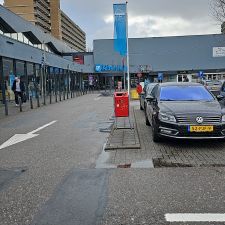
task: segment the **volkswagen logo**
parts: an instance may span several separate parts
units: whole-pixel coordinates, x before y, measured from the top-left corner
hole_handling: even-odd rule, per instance
[[[198,117],[197,116],[196,121],[198,124],[202,124],[204,120],[203,119],[202,117]]]

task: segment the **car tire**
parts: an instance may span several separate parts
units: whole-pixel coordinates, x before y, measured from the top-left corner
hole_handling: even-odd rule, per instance
[[[147,117],[146,111],[145,113],[145,117],[146,125],[149,126],[150,126],[150,123]]]
[[[156,129],[156,124],[155,126],[153,122],[152,129],[152,136],[153,142],[160,142],[161,139],[160,138],[158,131],[158,129]]]

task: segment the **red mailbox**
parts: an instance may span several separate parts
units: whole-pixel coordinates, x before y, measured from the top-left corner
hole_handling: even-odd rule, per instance
[[[128,92],[115,92],[114,95],[114,103],[115,117],[129,117],[129,99]]]

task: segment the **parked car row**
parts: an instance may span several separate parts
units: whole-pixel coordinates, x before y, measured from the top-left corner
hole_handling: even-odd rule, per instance
[[[150,125],[152,128],[152,137],[155,142],[159,141],[163,138],[188,139],[225,139],[225,108],[223,108],[219,102],[225,97],[225,82],[221,83],[220,91],[216,92],[218,90],[213,88],[214,95],[207,86],[199,83],[177,83],[169,82],[159,84],[157,83],[149,84],[144,88],[144,92],[140,96],[140,109],[145,111],[146,125]],[[216,82],[211,86],[217,86]],[[218,93],[221,95],[214,96]]]

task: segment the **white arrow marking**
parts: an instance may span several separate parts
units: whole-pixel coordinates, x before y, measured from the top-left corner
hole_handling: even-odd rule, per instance
[[[39,135],[40,134],[33,134],[53,124],[58,121],[53,121],[41,127],[30,132],[26,134],[16,134],[13,136],[8,140],[0,146],[0,149],[2,149],[15,144],[22,142],[35,137]]]
[[[165,214],[165,218],[167,222],[225,222],[225,214],[209,213],[197,214],[199,213],[187,213],[181,214],[183,213],[180,213],[176,214]]]
[[[96,101],[99,101],[101,98],[102,97],[98,97],[93,99]]]

